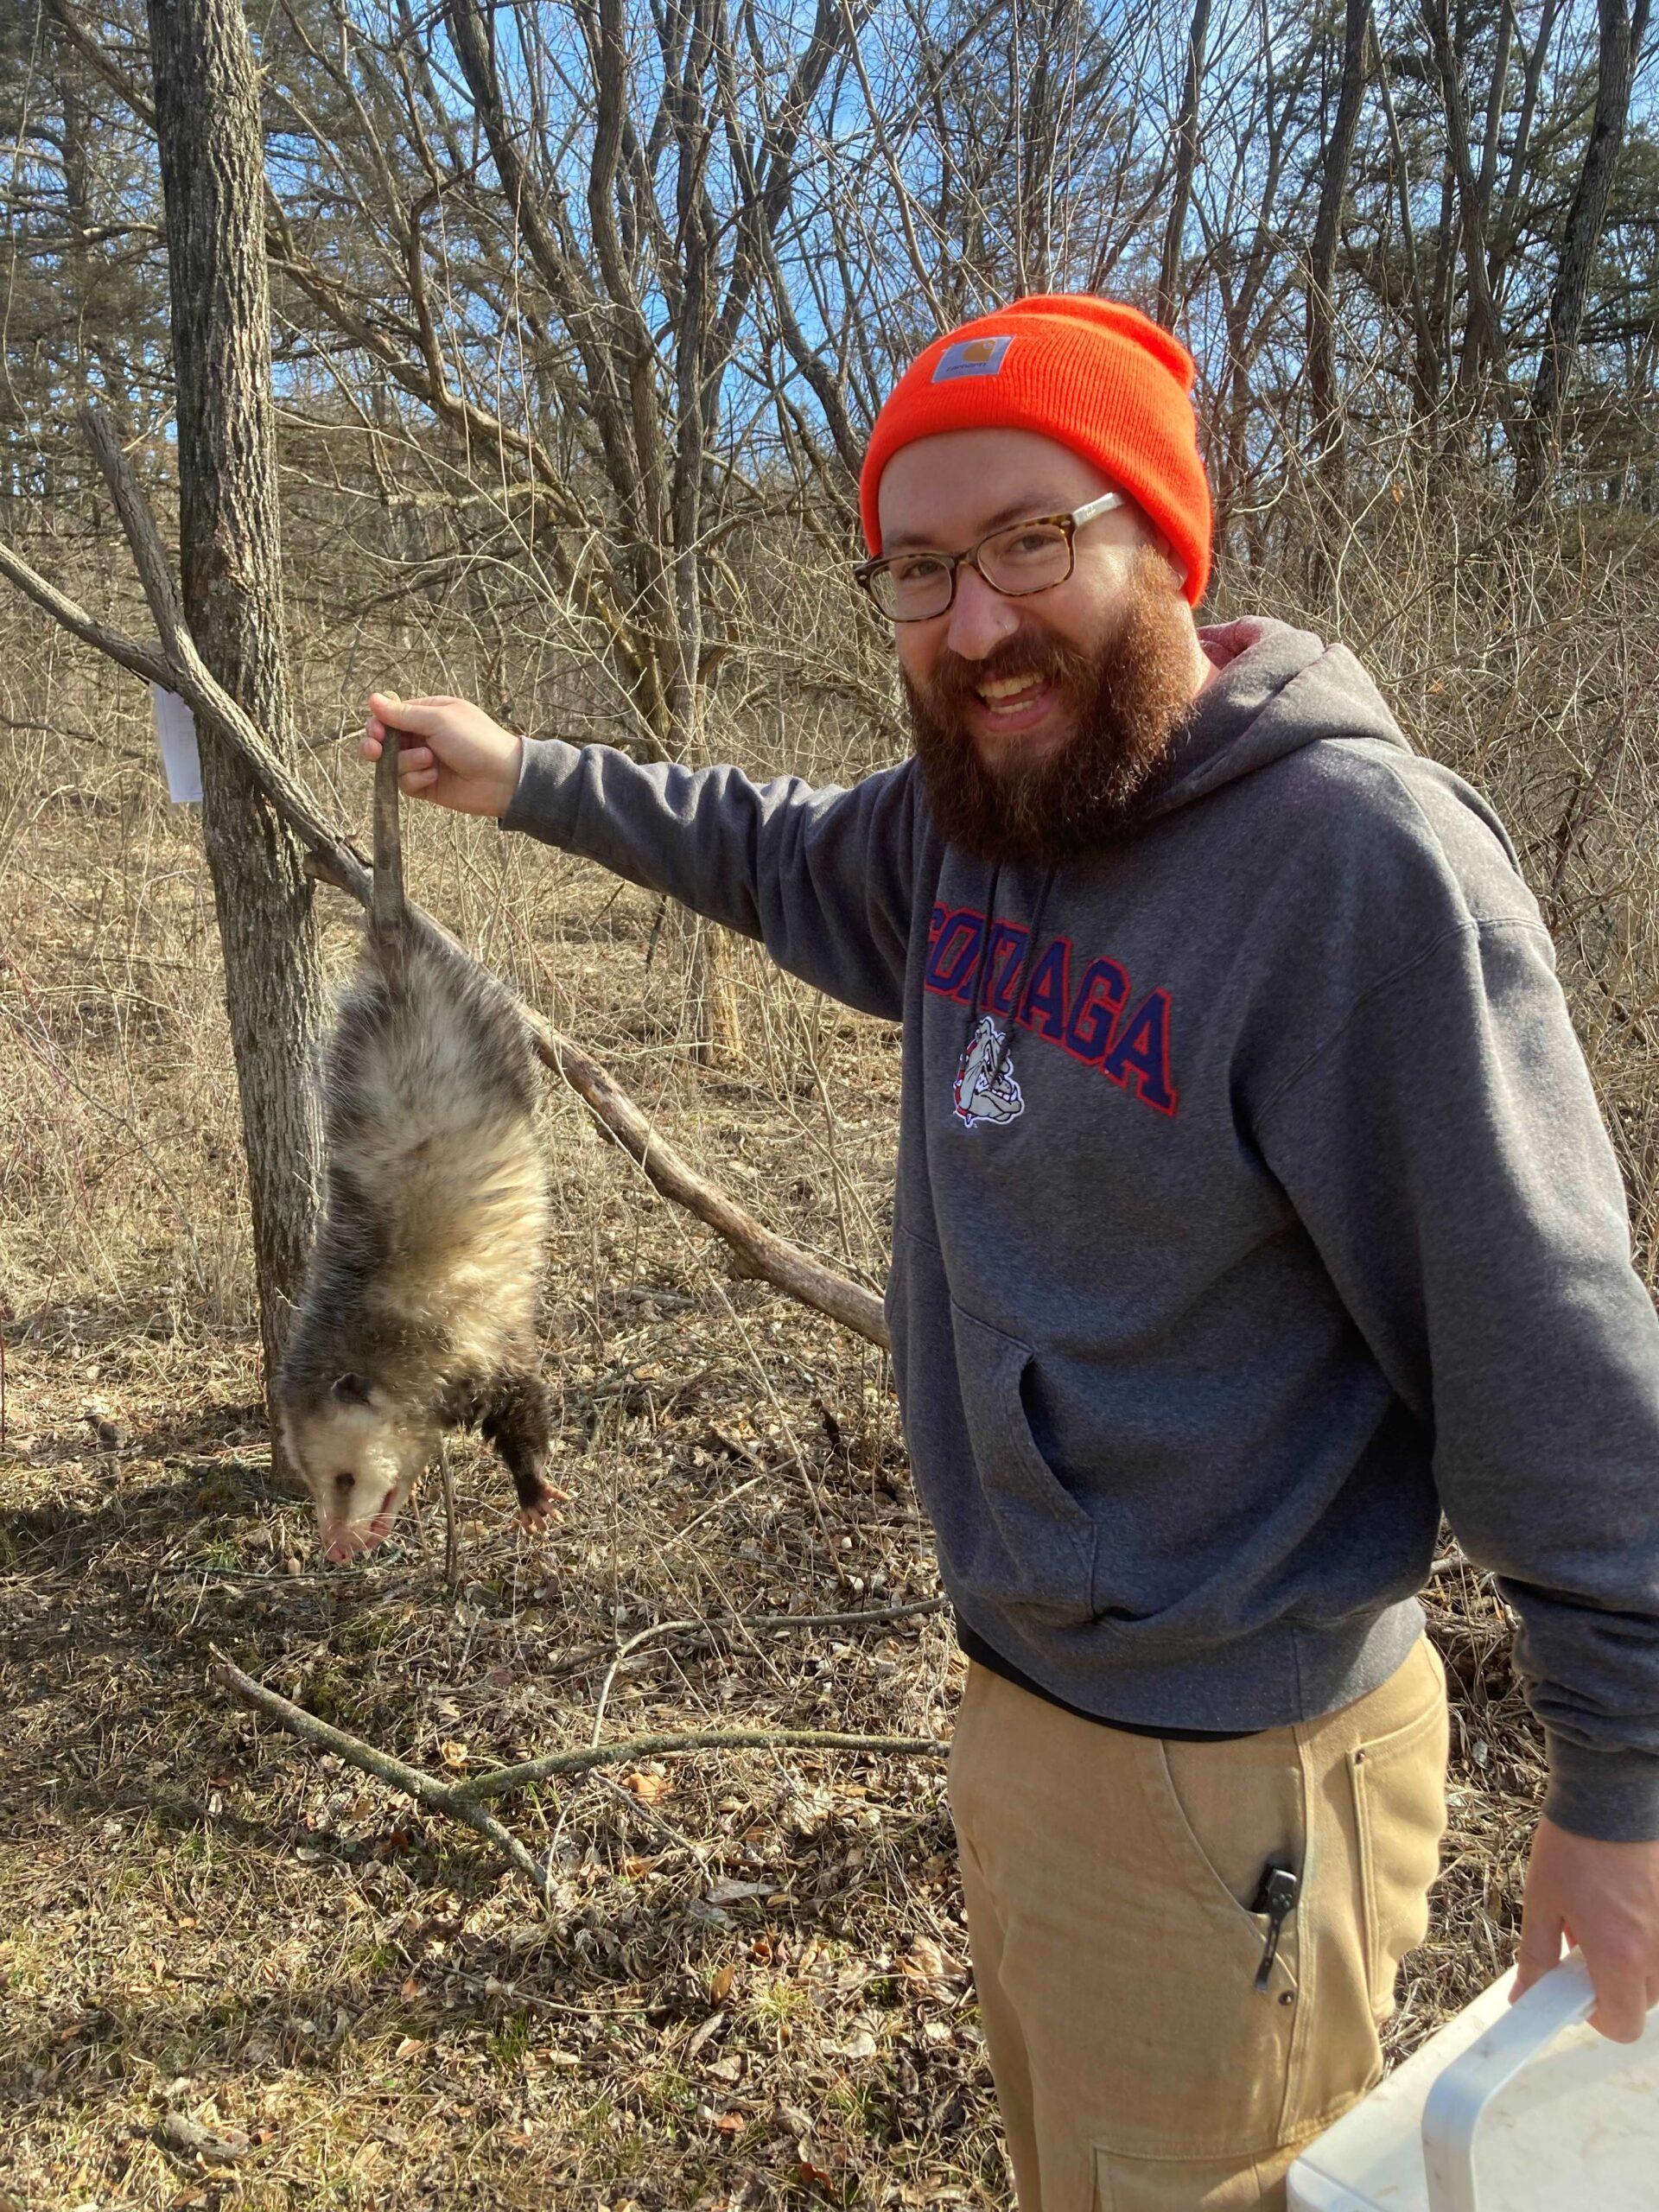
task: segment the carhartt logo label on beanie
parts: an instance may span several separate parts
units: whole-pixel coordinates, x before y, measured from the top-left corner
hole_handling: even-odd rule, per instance
[[[1012,335],[976,337],[948,346],[935,368],[931,380],[935,385],[957,378],[995,377],[1001,370],[1004,359],[1014,341]]]
[[[1195,373],[1193,359],[1173,335],[1128,304],[1085,295],[1036,295],[940,334],[906,371],[875,420],[861,475],[860,500],[865,537],[872,554],[880,553],[879,492],[882,472],[894,454],[911,442],[957,432],[999,429],[1033,432],[1065,446],[1093,464],[1109,487],[1128,494],[1158,532],[1184,577],[1185,595],[1195,606],[1203,595],[1210,567],[1212,514],[1191,397]]]

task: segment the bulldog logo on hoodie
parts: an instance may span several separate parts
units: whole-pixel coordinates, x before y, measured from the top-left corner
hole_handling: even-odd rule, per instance
[[[960,1061],[953,1086],[954,1113],[970,1130],[982,1122],[998,1125],[1012,1121],[1024,1112],[1023,1095],[1013,1075],[1004,1035],[988,1014],[980,1017]]]

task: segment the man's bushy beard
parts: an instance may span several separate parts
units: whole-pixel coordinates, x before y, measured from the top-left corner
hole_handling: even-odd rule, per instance
[[[925,690],[904,677],[918,757],[931,813],[944,839],[974,857],[999,863],[1058,866],[1097,849],[1142,811],[1194,696],[1192,632],[1185,603],[1169,588],[1167,567],[1148,550],[1137,562],[1117,606],[1121,620],[1098,653],[1087,654],[1035,626],[1015,634],[980,661],[967,661],[946,647]],[[989,768],[981,759],[963,712],[981,684],[1029,673],[1054,681],[1073,717],[1073,734],[1057,747],[1022,762],[1014,742],[1005,764]]]

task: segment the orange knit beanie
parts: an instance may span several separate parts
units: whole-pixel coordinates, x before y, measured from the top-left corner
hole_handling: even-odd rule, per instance
[[[903,375],[876,419],[860,478],[863,532],[873,555],[880,551],[877,496],[882,472],[896,451],[912,442],[942,433],[983,428],[1019,429],[1042,434],[1080,454],[1138,503],[1185,568],[1185,596],[1195,607],[1203,595],[1209,572],[1212,516],[1190,395],[1195,372],[1191,356],[1173,335],[1128,305],[1085,295],[1039,295],[969,321],[934,340]]]

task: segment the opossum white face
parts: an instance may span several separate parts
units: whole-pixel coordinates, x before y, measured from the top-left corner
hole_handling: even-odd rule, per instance
[[[284,1427],[289,1453],[315,1503],[321,1540],[327,1560],[339,1562],[384,1542],[415,1481],[437,1446],[437,1431],[426,1424],[399,1418],[378,1389],[360,1375],[342,1375],[323,1404],[289,1416]]]

